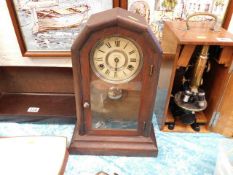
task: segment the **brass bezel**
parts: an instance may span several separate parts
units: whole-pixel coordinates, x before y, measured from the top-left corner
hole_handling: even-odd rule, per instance
[[[97,76],[98,77],[102,80],[108,83],[115,84],[119,84],[126,83],[132,80],[138,75],[142,68],[143,64],[143,54],[141,48],[137,42],[131,38],[119,35],[113,35],[106,37],[99,40],[98,40],[91,50],[90,55],[90,63],[92,70]],[[93,61],[93,57],[95,49],[99,44],[100,43],[104,40],[112,37],[116,37],[123,38],[130,41],[134,44],[137,49],[139,53],[140,58],[139,65],[137,69],[134,73],[134,74],[129,77],[125,79],[119,80],[112,80],[108,79],[101,75],[95,67]]]

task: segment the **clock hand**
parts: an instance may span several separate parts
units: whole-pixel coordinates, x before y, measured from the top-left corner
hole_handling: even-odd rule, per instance
[[[119,61],[120,60],[116,57],[114,60],[116,64],[115,65],[115,71],[117,71],[117,65]]]
[[[116,62],[115,67],[115,71],[117,71],[117,66],[118,62]]]

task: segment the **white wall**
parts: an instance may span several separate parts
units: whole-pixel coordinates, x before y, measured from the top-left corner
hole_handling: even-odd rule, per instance
[[[69,58],[36,58],[22,57],[20,50],[15,33],[13,27],[8,10],[6,3],[6,0],[0,0],[0,66],[43,66],[64,67],[71,67],[71,59]]]
[[[228,29],[228,31],[232,33],[233,35],[233,15],[232,15],[230,23]]]

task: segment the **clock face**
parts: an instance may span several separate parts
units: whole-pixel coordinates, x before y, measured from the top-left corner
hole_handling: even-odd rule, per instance
[[[90,61],[92,69],[96,74],[100,78],[105,81],[115,84],[127,82],[131,80],[137,76],[142,66],[143,62],[142,52],[141,52],[140,48],[136,43],[136,42],[126,37],[112,36],[113,37],[108,37],[101,40],[96,43],[91,52],[91,57]]]

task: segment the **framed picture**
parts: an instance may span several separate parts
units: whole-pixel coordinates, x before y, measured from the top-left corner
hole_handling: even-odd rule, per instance
[[[185,20],[190,15],[196,12],[206,12],[214,14],[218,17],[218,24],[222,24],[224,20],[225,14],[230,0],[173,0],[121,0],[121,7],[133,12],[137,13],[145,17],[148,22],[151,26],[153,31],[158,39],[160,40],[162,36],[163,26],[163,21]],[[202,16],[203,20],[209,20],[209,18]]]
[[[153,15],[155,3],[156,0],[122,0],[124,5],[123,9],[124,8],[126,8],[126,9],[135,13],[137,13],[144,17],[145,17],[146,21],[149,23],[150,23],[153,17]]]
[[[13,24],[20,48],[23,56],[34,57],[63,57],[70,56],[70,49],[73,42],[83,27],[90,16],[90,15],[119,6],[119,0],[6,0],[9,11]]]

